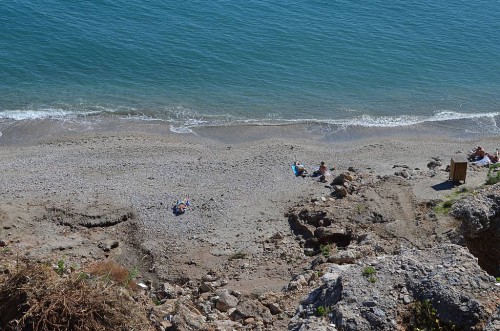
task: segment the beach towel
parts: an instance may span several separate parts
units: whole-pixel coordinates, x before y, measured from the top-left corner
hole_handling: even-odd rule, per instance
[[[489,157],[486,156],[481,159],[477,161],[471,163],[474,164],[482,166],[487,166],[492,163]]]

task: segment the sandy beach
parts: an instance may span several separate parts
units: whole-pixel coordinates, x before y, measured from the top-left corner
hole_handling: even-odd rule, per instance
[[[231,275],[229,286],[244,293],[260,293],[271,290],[278,291],[290,280],[292,274],[303,267],[300,260],[291,265],[265,255],[264,242],[277,233],[285,234],[293,241],[289,223],[284,215],[289,208],[311,199],[331,196],[331,188],[312,177],[294,177],[289,164],[296,160],[303,162],[310,173],[323,161],[332,169],[332,178],[350,168],[378,176],[392,175],[403,168],[415,175],[408,179],[417,200],[441,199],[452,192],[455,186],[447,184],[449,173],[444,170],[454,155],[463,154],[480,145],[491,151],[498,147],[497,136],[459,138],[427,129],[411,128],[394,133],[373,131],[373,135],[346,139],[347,134],[325,135],[306,127],[285,126],[275,127],[258,126],[205,128],[189,134],[173,134],[166,123],[110,120],[103,124],[62,123],[49,121],[3,125],[0,141],[0,224],[0,238],[8,243],[20,254],[43,261],[65,260],[67,264],[82,266],[97,260],[107,258],[140,270],[140,278],[155,283],[163,281],[180,282],[199,278],[213,270],[223,271]],[[475,187],[485,182],[487,168],[468,167],[466,183],[460,187]],[[174,216],[171,208],[174,202],[188,196],[192,204],[184,215]],[[231,259],[236,254],[252,255],[261,262],[250,267]],[[437,159],[443,163],[431,173],[426,164]]]

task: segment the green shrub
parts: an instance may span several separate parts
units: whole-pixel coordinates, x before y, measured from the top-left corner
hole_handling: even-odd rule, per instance
[[[323,256],[328,258],[330,256],[331,246],[329,245],[320,245],[320,249],[321,253]]]
[[[446,200],[437,205],[434,209],[435,213],[438,214],[444,215],[449,213],[450,210],[454,203],[455,203],[456,199],[448,199],[450,200]]]
[[[126,281],[125,281],[124,285],[126,285],[126,286],[139,275],[139,269],[135,266],[131,269],[133,270],[129,270]]]
[[[58,275],[61,276],[63,275],[66,269],[65,266],[64,260],[59,260],[57,264],[56,270],[55,270]]]
[[[456,330],[455,326],[449,323],[446,323],[440,320],[438,316],[436,311],[429,300],[422,301],[417,301],[414,306],[414,330],[434,330],[441,331]]]
[[[316,315],[319,317],[324,317],[328,315],[330,313],[331,309],[329,307],[319,306],[318,306],[316,310]]]
[[[468,194],[471,195],[475,195],[476,191],[475,190],[469,191],[471,190],[465,187],[458,188],[460,189],[454,191],[450,194],[446,196],[446,200],[445,200],[438,204],[434,207],[434,213],[443,215],[448,214],[451,208],[456,201],[460,198]]]
[[[486,185],[492,185],[497,183],[500,182],[500,163],[496,163],[489,166],[489,169],[487,174]]]
[[[367,266],[363,271],[363,273],[362,271],[363,276],[368,277],[374,275],[376,272],[375,268],[371,266]]]
[[[376,281],[376,277],[374,276],[376,273],[376,272],[375,268],[371,266],[366,266],[368,267],[365,267],[362,273],[363,277],[364,275],[370,283],[375,283]]]

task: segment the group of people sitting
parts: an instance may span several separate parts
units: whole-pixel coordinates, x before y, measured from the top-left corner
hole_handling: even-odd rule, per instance
[[[312,176],[315,177],[319,177],[319,181],[325,182],[326,180],[326,176],[330,175],[329,174],[329,171],[327,166],[326,166],[325,162],[322,161],[319,166],[317,170],[313,171]],[[295,161],[294,165],[296,170],[295,172],[296,176],[300,176],[305,177],[308,172],[303,165],[303,164],[298,161]]]
[[[488,153],[487,153],[483,147],[479,146],[470,153],[469,157],[469,161],[471,161],[476,164],[482,165],[486,165],[499,162],[499,151],[497,150],[494,154]]]

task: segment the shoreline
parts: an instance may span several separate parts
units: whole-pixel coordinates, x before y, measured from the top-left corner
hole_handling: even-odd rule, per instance
[[[491,123],[483,128],[479,127],[472,119],[465,119],[418,123],[418,124],[394,126],[369,126],[357,125],[343,126],[318,122],[263,124],[236,123],[225,125],[210,125],[193,127],[184,133],[176,132],[173,128],[174,122],[150,119],[146,120],[121,117],[95,116],[88,118],[64,119],[54,119],[0,120],[0,145],[27,143],[64,136],[73,136],[91,134],[136,133],[155,134],[180,137],[180,139],[191,139],[191,137],[211,140],[226,144],[241,143],[276,138],[295,140],[295,139],[331,143],[341,142],[346,143],[374,139],[423,138],[435,136],[461,140],[488,140],[500,136],[500,131],[493,118]]]

